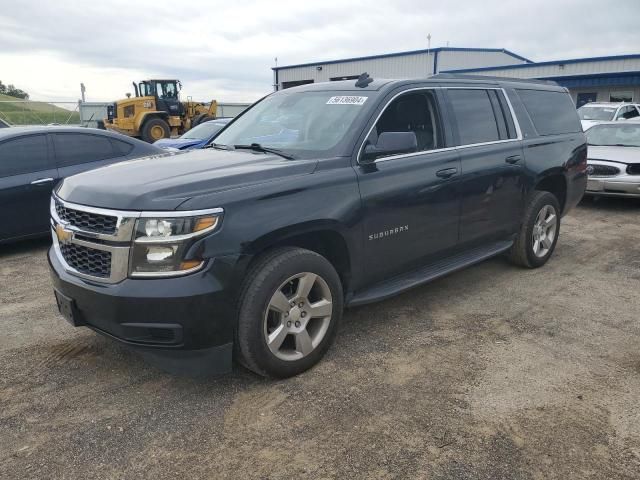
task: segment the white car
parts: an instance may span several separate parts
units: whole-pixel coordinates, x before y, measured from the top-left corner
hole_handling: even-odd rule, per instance
[[[586,131],[595,124],[605,122],[634,119],[635,118],[640,118],[640,104],[636,103],[593,102],[584,105],[577,110],[582,124],[583,130]]]
[[[585,194],[599,196],[640,197],[640,122],[631,121],[629,122],[608,122],[595,125],[587,131],[588,149],[587,169],[588,181]]]

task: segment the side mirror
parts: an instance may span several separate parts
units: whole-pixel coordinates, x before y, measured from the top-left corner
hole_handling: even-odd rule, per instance
[[[362,158],[363,162],[371,162],[380,157],[406,153],[411,153],[417,151],[417,139],[414,132],[384,132],[379,135],[377,143],[374,145],[369,143],[365,147]]]

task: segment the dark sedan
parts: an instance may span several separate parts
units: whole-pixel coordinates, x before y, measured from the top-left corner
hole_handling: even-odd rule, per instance
[[[167,152],[141,141],[107,131],[75,127],[14,127],[0,130],[0,243],[36,236],[49,233],[49,206],[52,189],[64,178],[88,170],[129,159]]]

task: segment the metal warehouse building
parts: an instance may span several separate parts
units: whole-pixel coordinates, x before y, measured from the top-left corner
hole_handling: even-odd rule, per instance
[[[506,49],[472,48],[453,48],[445,47],[372,56],[277,67],[273,68],[274,74],[274,88],[278,90],[310,83],[357,78],[360,73],[367,71],[373,78],[415,78],[424,77],[437,73],[456,73],[505,77],[548,79],[568,88],[577,106],[593,101],[640,101],[640,54],[562,60],[546,62],[533,62]]]

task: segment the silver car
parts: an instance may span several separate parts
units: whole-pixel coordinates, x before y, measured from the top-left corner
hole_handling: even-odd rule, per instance
[[[640,197],[640,122],[608,122],[595,125],[587,131],[588,147],[588,159],[587,164],[588,181],[585,193],[589,195],[628,197]]]
[[[634,103],[595,102],[584,105],[577,110],[584,131],[597,124],[609,121],[619,121],[640,118],[640,104]]]

